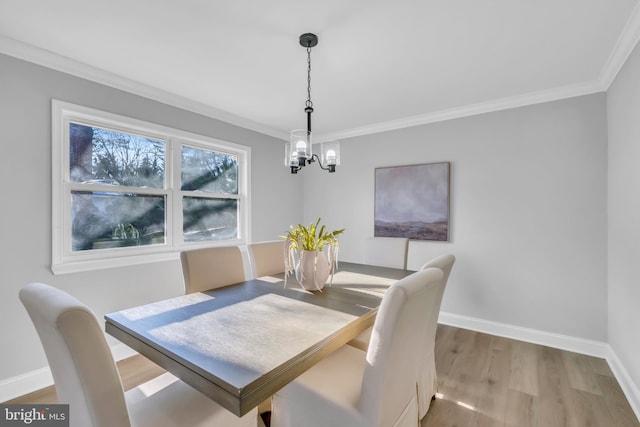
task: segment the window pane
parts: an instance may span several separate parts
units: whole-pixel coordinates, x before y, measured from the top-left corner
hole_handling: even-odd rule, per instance
[[[72,182],[89,182],[112,185],[121,185],[141,187],[164,188],[165,150],[164,142],[116,131],[70,123],[70,176]]]
[[[231,239],[236,239],[238,236],[238,201],[234,199],[217,199],[205,198],[183,197],[183,234],[185,242]]]
[[[194,191],[198,190],[206,192],[224,194],[238,194],[238,156],[184,146],[183,146],[182,151],[182,158],[181,189],[187,191]]]
[[[148,245],[165,243],[165,196],[155,196],[118,193],[88,192],[72,191],[72,251],[78,251],[118,247]]]

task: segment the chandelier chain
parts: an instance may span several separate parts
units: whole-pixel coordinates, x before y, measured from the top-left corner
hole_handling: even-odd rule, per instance
[[[313,108],[313,103],[311,100],[311,47],[307,47],[307,52],[308,56],[307,60],[308,66],[307,91],[308,95],[305,105],[309,107]]]

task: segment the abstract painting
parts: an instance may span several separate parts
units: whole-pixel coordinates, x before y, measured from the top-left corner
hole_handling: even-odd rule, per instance
[[[375,168],[375,180],[374,237],[402,237],[414,240],[449,241],[449,198],[450,162]]]

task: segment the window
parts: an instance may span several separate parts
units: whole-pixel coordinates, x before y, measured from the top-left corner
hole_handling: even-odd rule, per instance
[[[54,274],[172,259],[181,249],[220,244],[239,244],[248,241],[249,208],[248,187],[250,148],[149,123],[53,100],[53,250],[52,269]]]

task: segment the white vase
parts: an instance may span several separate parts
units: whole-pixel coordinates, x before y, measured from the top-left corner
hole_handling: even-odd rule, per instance
[[[303,250],[299,252],[300,258],[295,270],[296,278],[303,288],[312,291],[321,290],[324,286],[330,274],[330,268],[329,263],[325,254],[323,251],[309,251]]]

